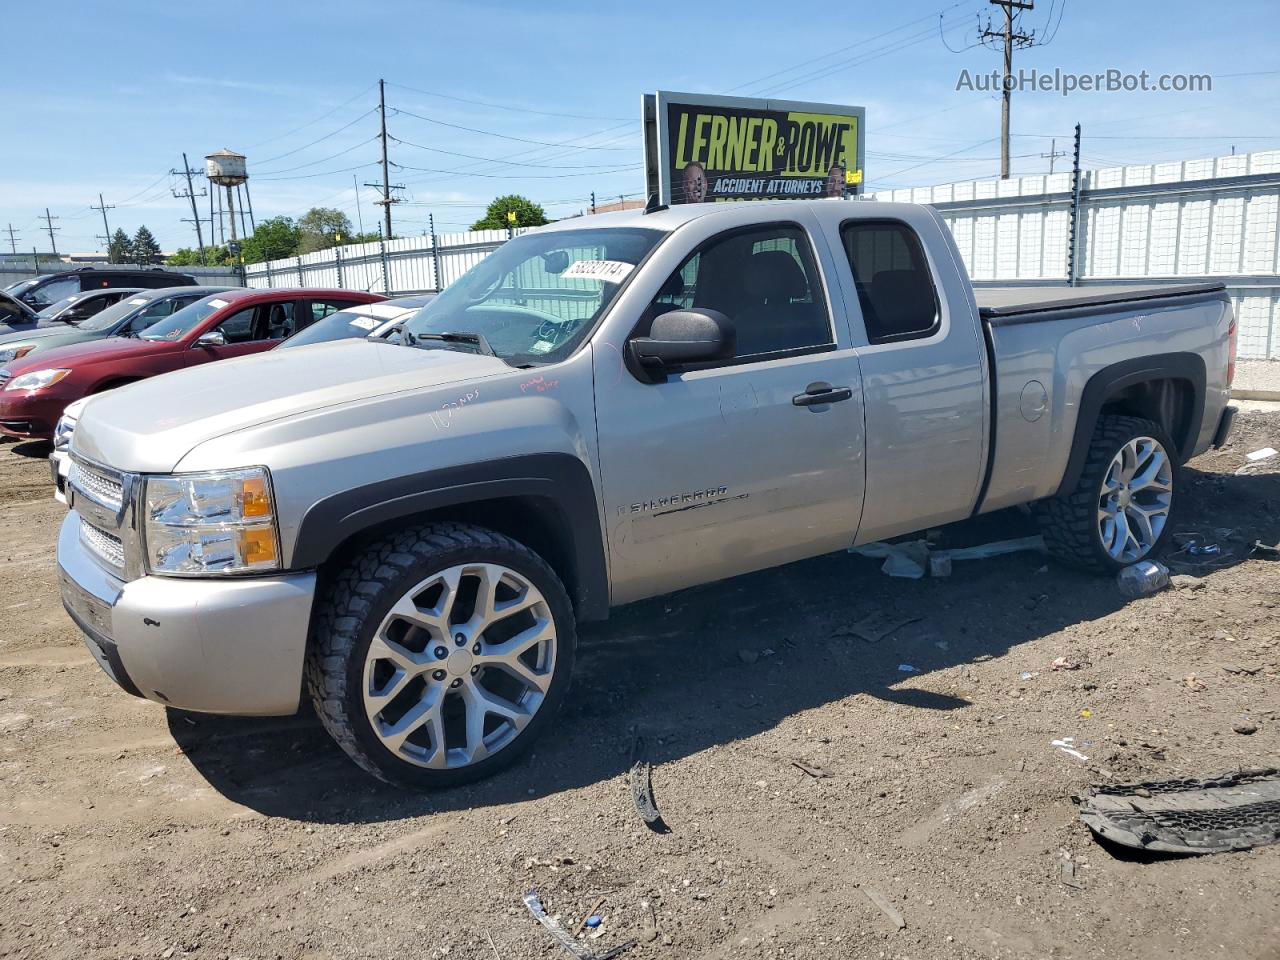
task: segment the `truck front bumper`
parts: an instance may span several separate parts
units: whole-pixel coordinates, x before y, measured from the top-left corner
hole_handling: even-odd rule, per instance
[[[128,692],[172,707],[201,712],[242,715],[288,715],[297,711],[316,578],[314,573],[283,574],[272,577],[214,579],[184,579],[147,576],[124,583],[103,569],[79,540],[80,515],[72,510],[63,520],[58,543],[58,564],[64,608],[84,634],[87,646],[105,672]]]

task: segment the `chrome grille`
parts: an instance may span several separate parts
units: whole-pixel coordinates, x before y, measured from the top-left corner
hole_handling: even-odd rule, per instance
[[[69,482],[97,502],[113,510],[119,510],[123,502],[123,483],[120,477],[88,465],[81,461],[73,459],[69,475]]]
[[[89,550],[105,563],[116,570],[122,570],[125,562],[124,546],[121,539],[91,524],[82,517],[80,525],[80,539]]]

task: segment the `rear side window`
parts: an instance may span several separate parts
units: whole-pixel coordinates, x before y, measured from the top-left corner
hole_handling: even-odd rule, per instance
[[[907,225],[900,221],[850,221],[841,228],[842,243],[852,272],[869,341],[873,344],[929,337],[938,329],[940,321],[938,301],[932,278],[919,239]]]

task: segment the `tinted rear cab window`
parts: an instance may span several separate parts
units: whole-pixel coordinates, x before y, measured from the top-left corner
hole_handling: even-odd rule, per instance
[[[841,229],[842,242],[851,269],[869,341],[873,344],[928,337],[938,330],[940,315],[936,291],[919,239],[911,228],[902,222],[865,220],[846,222]]]

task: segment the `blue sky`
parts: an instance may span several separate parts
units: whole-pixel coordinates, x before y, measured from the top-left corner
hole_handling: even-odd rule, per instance
[[[14,225],[20,249],[50,246],[40,217],[49,206],[60,252],[100,249],[101,216],[88,208],[103,192],[112,230],[148,225],[166,250],[195,243],[187,202],[171,196],[184,149],[195,167],[206,153],[225,146],[248,154],[255,216],[299,215],[313,205],[337,206],[374,229],[376,191],[352,185],[377,179],[377,79],[386,78],[393,181],[405,183],[405,202],[393,208],[397,234],[422,233],[432,213],[439,233],[465,229],[494,195],[518,191],[544,204],[553,217],[579,211],[593,189],[601,201],[643,191],[638,113],[641,94],[659,89],[782,97],[867,106],[867,173],[870,189],[996,176],[1000,105],[995,95],[955,90],[961,69],[983,73],[999,66],[999,53],[974,44],[975,26],[996,10],[983,0],[787,6],[772,0],[738,0],[731,4],[568,2],[262,2],[213,17],[214,4],[122,3],[10,4],[6,10],[5,148],[0,158],[0,247],[9,250],[7,225]],[[1086,167],[1280,149],[1280,58],[1274,38],[1276,0],[1244,0],[1210,7],[1187,0],[1039,0],[1021,23],[1052,43],[1016,53],[1014,66],[1085,73],[1106,70],[1212,74],[1212,93],[1015,93],[1013,111],[1013,173],[1045,173],[1051,138],[1067,150],[1074,122],[1083,123]]]

